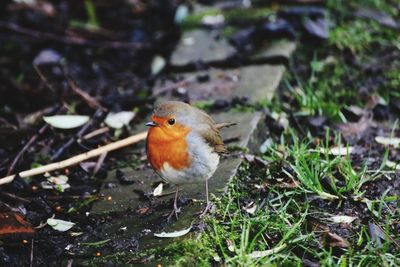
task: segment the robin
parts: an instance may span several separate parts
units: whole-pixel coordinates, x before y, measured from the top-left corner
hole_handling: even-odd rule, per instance
[[[205,187],[207,204],[201,216],[205,214],[210,208],[210,204],[208,194],[208,181],[214,173],[219,163],[220,154],[227,153],[226,147],[220,135],[219,129],[233,125],[235,123],[224,123],[216,124],[212,118],[203,111],[183,102],[173,101],[167,101],[156,107],[150,121],[145,125],[150,127],[148,133],[146,142],[147,156],[150,163],[154,170],[163,180],[176,186],[176,191],[174,201],[173,210],[168,218],[169,220],[174,213],[177,219],[180,209],[177,205],[179,186],[184,184],[205,182]]]

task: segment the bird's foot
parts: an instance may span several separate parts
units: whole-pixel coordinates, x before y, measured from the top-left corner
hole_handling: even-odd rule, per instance
[[[207,214],[208,210],[209,212],[212,206],[211,202],[207,202],[207,204],[203,211],[201,212],[199,216],[201,218],[203,217]]]
[[[173,209],[167,218],[168,223],[171,219],[174,214],[177,220],[178,219],[178,215],[181,211],[181,210],[180,206],[179,208],[175,206],[174,207]]]

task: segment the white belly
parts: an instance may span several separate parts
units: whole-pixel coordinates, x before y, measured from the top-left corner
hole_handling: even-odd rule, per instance
[[[189,152],[190,151],[189,155],[191,162],[191,166],[188,168],[180,170],[176,170],[171,167],[168,163],[164,163],[160,171],[160,175],[168,182],[174,184],[199,183],[208,180],[214,173],[219,163],[219,155],[207,144],[203,140],[200,136],[188,135]]]

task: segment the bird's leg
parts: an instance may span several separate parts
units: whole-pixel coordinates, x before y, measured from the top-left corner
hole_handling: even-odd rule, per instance
[[[206,206],[202,213],[201,212],[200,217],[202,217],[210,210],[211,204],[209,200],[208,184],[208,180],[207,179],[205,183],[206,199]]]
[[[169,221],[174,214],[175,214],[176,219],[178,219],[178,214],[181,210],[182,209],[178,208],[177,204],[178,200],[179,186],[176,186],[176,191],[174,200],[173,209],[169,216],[168,216],[167,220]]]

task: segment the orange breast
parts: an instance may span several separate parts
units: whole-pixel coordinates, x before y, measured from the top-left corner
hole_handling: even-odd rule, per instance
[[[153,168],[157,170],[161,170],[164,163],[168,163],[170,166],[176,170],[181,170],[190,166],[191,164],[188,151],[188,146],[186,140],[186,135],[190,132],[190,128],[182,127],[184,126],[174,125],[174,127],[170,127],[164,126],[154,127],[150,128],[148,133],[146,145],[148,159]]]

